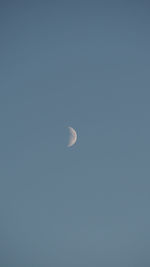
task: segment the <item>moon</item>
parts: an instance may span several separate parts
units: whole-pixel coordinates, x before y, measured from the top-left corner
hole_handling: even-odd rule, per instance
[[[74,145],[76,143],[77,139],[77,134],[75,130],[71,127],[68,127],[69,131],[69,141],[67,146],[70,147]]]

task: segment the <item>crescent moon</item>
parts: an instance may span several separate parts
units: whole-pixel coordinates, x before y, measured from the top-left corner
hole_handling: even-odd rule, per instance
[[[74,145],[76,143],[77,139],[77,133],[76,132],[72,127],[68,127],[69,131],[70,134],[69,139],[68,147],[70,147]]]

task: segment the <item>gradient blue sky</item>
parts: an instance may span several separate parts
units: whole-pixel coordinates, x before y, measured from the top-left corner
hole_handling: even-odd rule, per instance
[[[5,267],[84,267],[150,267],[150,110],[150,1],[124,1],[39,1],[35,0],[25,1],[0,1],[0,167],[0,266]],[[69,134],[67,126],[73,126],[78,132],[78,143],[68,150],[67,145]]]

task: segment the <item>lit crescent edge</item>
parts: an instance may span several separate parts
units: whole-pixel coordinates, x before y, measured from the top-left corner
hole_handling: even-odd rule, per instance
[[[68,128],[70,133],[70,137],[69,141],[68,146],[69,147],[73,146],[76,142],[77,140],[77,134],[75,130],[73,128],[69,126]]]

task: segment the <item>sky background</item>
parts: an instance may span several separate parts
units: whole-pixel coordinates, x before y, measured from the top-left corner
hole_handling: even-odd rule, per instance
[[[150,267],[150,112],[150,1],[123,0],[81,1],[40,1],[36,0],[24,1],[0,1],[0,267],[82,267],[135,267]],[[69,136],[68,126],[75,128],[78,134],[77,143],[71,148],[67,147]]]

